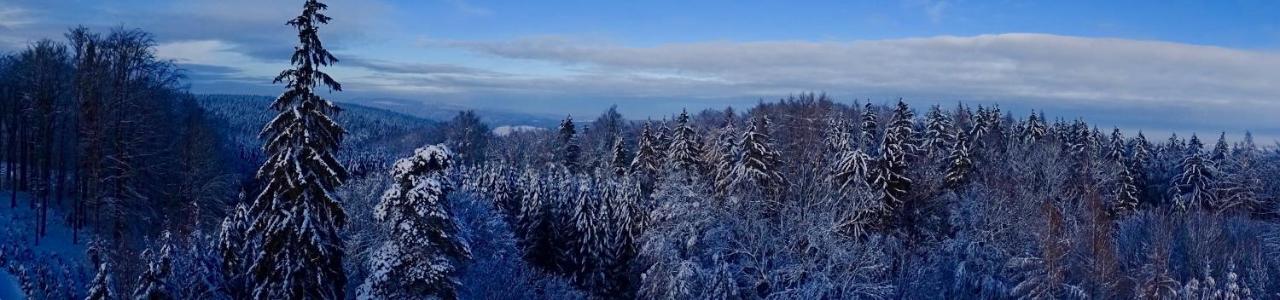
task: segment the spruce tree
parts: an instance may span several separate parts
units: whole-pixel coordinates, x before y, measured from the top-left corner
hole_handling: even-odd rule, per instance
[[[1034,111],[1028,118],[1026,133],[1025,132],[1024,141],[1028,143],[1034,143],[1044,138],[1047,133],[1047,128],[1044,118],[1043,120],[1043,112],[1041,112],[1039,117]]]
[[[973,165],[970,155],[968,137],[966,131],[960,131],[949,155],[947,159],[948,163],[944,176],[944,182],[946,186],[955,189],[960,187],[968,182]]]
[[[952,122],[943,114],[941,108],[937,105],[933,105],[927,115],[927,122],[923,145],[922,146],[925,152],[931,156],[937,153],[943,153],[947,152],[949,147],[954,144],[953,140],[957,137],[953,134]]]
[[[466,242],[460,239],[457,225],[454,221],[449,207],[448,194],[453,188],[447,174],[448,168],[453,164],[450,151],[446,147],[437,145],[417,149],[412,157],[401,159],[394,164],[392,172],[394,183],[383,195],[380,203],[374,209],[374,219],[384,223],[389,239],[370,256],[370,276],[359,289],[360,298],[391,299],[406,297],[436,297],[446,299],[456,299],[458,282],[455,274],[462,263],[470,258],[470,251]]]
[[[581,147],[577,144],[576,135],[576,129],[571,115],[563,119],[558,130],[559,154],[559,160],[571,173],[575,173],[579,171],[579,160],[581,153]]]
[[[907,177],[909,155],[915,152],[916,147],[911,140],[914,135],[914,131],[912,122],[913,114],[905,103],[900,100],[896,107],[890,124],[886,131],[881,147],[881,151],[871,185],[884,193],[884,202],[886,206],[892,209],[900,208],[904,201],[906,195],[911,188],[912,180]]]
[[[760,188],[767,197],[778,197],[788,183],[785,177],[781,172],[781,159],[778,152],[773,147],[768,129],[769,121],[767,116],[762,115],[756,117],[749,128],[743,133],[739,144],[742,150],[733,171],[731,187],[740,187],[747,185]]]
[[[86,253],[91,263],[97,271],[95,276],[89,284],[86,300],[109,300],[118,298],[114,289],[114,283],[111,274],[113,270],[111,266],[105,243],[100,240],[94,240],[89,243]]]
[[[1174,194],[1175,203],[1179,209],[1186,210],[1197,208],[1211,208],[1216,202],[1215,180],[1217,173],[1212,161],[1206,159],[1201,151],[1203,146],[1197,137],[1193,135],[1186,149],[1186,153],[1178,164],[1179,173],[1174,176],[1171,184]]]
[[[628,174],[628,170],[630,169],[630,160],[624,142],[620,135],[618,135],[613,144],[612,149],[612,154],[610,167],[614,175],[618,177],[622,177]]]
[[[243,288],[245,267],[244,253],[246,255],[246,240],[245,233],[249,224],[247,207],[242,203],[235,206],[231,214],[227,215],[222,222],[219,237],[218,251],[221,256],[223,276],[231,287],[228,291],[235,295],[245,295],[243,294],[235,294],[241,292]]]
[[[552,270],[554,266],[554,256],[555,246],[552,237],[553,226],[549,204],[546,198],[555,191],[541,177],[538,173],[531,169],[525,172],[526,191],[523,195],[520,213],[517,218],[518,231],[522,248],[526,259],[533,264],[548,270]]]
[[[317,30],[319,25],[328,23],[331,19],[322,13],[328,6],[315,0],[307,0],[304,5],[302,14],[287,23],[298,30],[299,41],[291,60],[294,68],[281,71],[274,82],[286,82],[287,89],[271,105],[279,114],[261,131],[267,158],[256,174],[266,184],[249,209],[254,221],[249,233],[261,246],[261,251],[254,253],[249,279],[255,298],[284,298],[338,299],[345,296],[346,278],[342,262],[345,252],[338,230],[346,224],[346,216],[339,199],[334,198],[334,191],[348,176],[346,169],[337,161],[336,154],[346,131],[330,116],[340,111],[338,107],[316,94],[315,89],[322,84],[333,91],[341,91],[341,85],[318,68],[338,61],[321,44]]]
[[[642,182],[651,183],[655,181],[661,166],[661,159],[657,147],[659,141],[653,132],[651,123],[646,123],[642,129],[638,143],[636,152],[630,165],[630,172],[633,178],[639,178]]]
[[[701,141],[696,132],[689,123],[689,118],[687,111],[683,111],[677,118],[676,126],[671,144],[668,148],[668,152],[667,157],[671,165],[676,169],[685,172],[690,175],[701,176],[705,171],[705,167],[702,161],[703,153],[703,146]]]
[[[1134,183],[1135,181],[1134,177],[1128,168],[1120,168],[1116,177],[1117,184],[1115,194],[1115,200],[1112,205],[1111,212],[1116,216],[1124,216],[1130,214],[1138,208],[1139,204],[1139,199],[1138,197],[1139,191],[1137,187]]]
[[[1123,136],[1118,128],[1113,128],[1113,132],[1111,134],[1109,144],[1107,149],[1108,151],[1104,158],[1110,163],[1123,167],[1125,158],[1127,157],[1126,152],[1126,147]]]
[[[715,173],[714,175],[716,196],[724,196],[728,191],[729,187],[733,180],[733,170],[739,156],[740,148],[737,142],[737,131],[734,125],[735,119],[731,110],[726,113],[725,123],[719,131],[715,148],[717,153],[715,157],[714,165]]]
[[[861,136],[860,138],[864,146],[868,153],[872,154],[876,153],[876,146],[878,146],[878,133],[877,129],[878,125],[877,116],[877,112],[870,102],[865,104],[861,118]]]
[[[173,271],[172,247],[170,234],[167,231],[163,233],[159,242],[161,246],[158,254],[151,249],[144,250],[142,254],[143,259],[147,260],[147,266],[140,276],[137,287],[133,293],[133,299],[159,300],[166,299],[175,299],[170,290],[172,286],[169,277]]]
[[[1220,136],[1215,145],[1210,155],[1210,159],[1216,163],[1220,163],[1225,160],[1226,160],[1230,152],[1229,147],[1225,139],[1225,131]]]

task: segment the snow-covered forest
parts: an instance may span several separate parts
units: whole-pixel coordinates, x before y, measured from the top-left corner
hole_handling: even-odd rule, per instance
[[[1045,112],[1010,112],[996,105],[911,106],[905,101],[837,100],[820,93],[801,93],[747,107],[671,112],[669,118],[628,118],[614,107],[586,120],[566,116],[556,129],[495,131],[475,112],[465,111],[444,122],[324,99],[343,86],[323,71],[340,60],[323,48],[326,5],[307,0],[300,15],[287,23],[299,33],[292,64],[276,78],[284,91],[279,97],[191,94],[181,68],[156,56],[154,37],[141,29],[115,28],[100,33],[81,26],[0,59],[0,299],[1051,299],[1280,299],[1280,144],[1256,143],[1250,135],[1230,141],[1222,131],[1150,136],[1072,117],[1047,118]]]

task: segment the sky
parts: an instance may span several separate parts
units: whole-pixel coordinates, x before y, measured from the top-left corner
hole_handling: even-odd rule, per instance
[[[952,1],[940,0],[866,1],[507,1],[454,0],[330,0],[332,22],[319,35],[341,61],[329,71],[346,89],[329,97],[354,103],[429,107],[440,104],[546,115],[572,114],[586,119],[615,104],[630,119],[662,118],[685,108],[744,107],[802,92],[824,92],[841,102],[864,101],[887,103],[902,98],[922,111],[926,105],[995,104],[1020,116],[1041,109],[1052,117],[1085,119],[1099,126],[1145,131],[1149,136],[1172,133],[1214,136],[1223,131],[1235,138],[1248,129],[1265,144],[1280,137],[1280,1]],[[0,51],[17,51],[39,38],[59,38],[68,27],[82,24],[103,32],[115,27],[140,28],[155,34],[158,55],[185,68],[195,93],[277,94],[282,88],[269,82],[286,64],[296,36],[284,22],[299,12],[301,1],[264,0],[174,1],[105,0],[0,0]]]

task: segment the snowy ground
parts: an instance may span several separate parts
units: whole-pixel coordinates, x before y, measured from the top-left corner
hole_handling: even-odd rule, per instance
[[[32,238],[36,222],[35,211],[29,208],[29,197],[23,194],[18,195],[18,207],[10,209],[10,193],[6,191],[0,194],[0,225],[5,229],[0,229],[0,249],[3,253],[0,260],[0,287],[0,300],[24,299],[17,276],[10,273],[11,264],[26,264],[29,269],[31,263],[47,262],[58,259],[74,262],[85,262],[84,243],[76,244],[72,242],[71,230],[61,221],[65,219],[61,213],[50,211],[48,217],[47,234],[38,243]]]

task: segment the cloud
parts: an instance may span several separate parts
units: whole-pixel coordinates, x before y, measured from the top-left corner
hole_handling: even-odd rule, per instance
[[[1076,37],[1042,34],[1011,33],[962,37],[953,36],[840,42],[784,41],[671,43],[639,47],[555,37],[537,37],[500,41],[429,41],[424,46],[460,49],[493,58],[533,64],[550,64],[570,73],[564,76],[515,75],[499,78],[476,77],[432,82],[480,93],[496,89],[521,90],[528,94],[560,94],[564,96],[652,98],[656,99],[773,98],[800,91],[822,91],[859,97],[903,97],[941,101],[999,102],[1017,107],[1039,107],[1092,116],[1109,115],[1103,119],[1123,123],[1122,114],[1159,114],[1169,120],[1163,124],[1204,124],[1224,128],[1262,128],[1279,132],[1267,112],[1280,111],[1280,53],[1142,40]]]
[[[396,74],[415,75],[458,74],[494,74],[491,72],[475,68],[451,64],[435,64],[395,62],[377,59],[372,59],[357,57],[347,57],[341,59],[340,63],[344,66],[362,68],[377,72]]]
[[[30,15],[30,12],[20,7],[11,6],[9,7],[0,7],[0,32],[11,30],[27,25],[33,22]]]
[[[1280,54],[1162,42],[1033,34],[1001,34],[966,37],[941,37],[845,42],[773,41],[759,42],[700,42],[641,47],[580,43],[561,38],[535,38],[493,42],[461,41],[437,41],[433,45],[458,48],[505,58],[551,62],[598,72],[623,73],[641,77],[687,78],[691,80],[727,84],[759,89],[884,90],[916,91],[969,97],[992,98],[1034,97],[1084,101],[1126,101],[1171,104],[1275,104],[1280,97]]]

